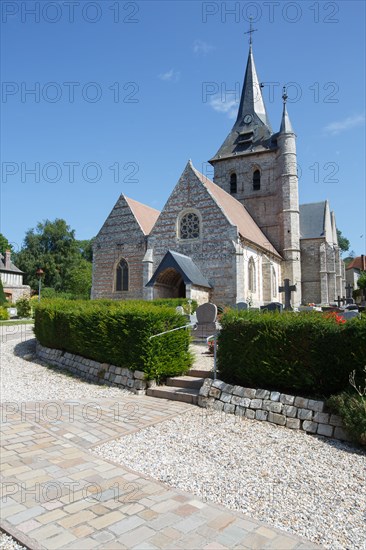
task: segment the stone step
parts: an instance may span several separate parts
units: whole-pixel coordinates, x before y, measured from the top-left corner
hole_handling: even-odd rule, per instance
[[[204,381],[204,377],[186,376],[178,376],[176,377],[167,378],[166,383],[167,386],[171,386],[176,387],[185,388],[200,389]]]
[[[147,395],[152,397],[161,398],[189,403],[197,405],[198,401],[199,390],[197,389],[186,388],[170,386],[158,386],[156,387],[147,389],[146,394]]]
[[[189,377],[202,378],[213,378],[213,371],[203,370],[193,368],[189,370],[187,374]]]

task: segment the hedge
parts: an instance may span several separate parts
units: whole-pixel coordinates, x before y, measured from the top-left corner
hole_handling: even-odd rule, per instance
[[[366,363],[366,319],[354,319],[340,325],[334,320],[318,313],[266,313],[228,311],[221,319],[222,328],[218,341],[218,366],[221,378],[226,382],[237,385],[285,391],[295,391],[301,395],[326,396],[342,391],[349,387],[349,375],[354,369],[359,383],[363,381],[362,370]]]
[[[35,309],[35,334],[40,343],[47,347],[59,349],[101,362],[136,370],[144,371],[147,379],[159,379],[184,373],[191,367],[192,359],[189,350],[190,335],[188,331],[183,329],[149,340],[150,336],[185,325],[186,321],[184,317],[176,313],[174,308],[155,305],[150,302],[98,300],[92,301],[73,300],[43,300]]]

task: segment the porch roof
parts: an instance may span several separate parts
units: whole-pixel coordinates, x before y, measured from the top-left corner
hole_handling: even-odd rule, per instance
[[[146,285],[146,287],[150,287],[154,285],[159,275],[167,269],[172,268],[176,270],[181,276],[185,284],[191,284],[197,286],[208,288],[213,288],[190,257],[169,250],[164,257],[150,280]]]

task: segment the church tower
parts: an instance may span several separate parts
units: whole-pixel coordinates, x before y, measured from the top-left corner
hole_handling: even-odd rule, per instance
[[[273,132],[262,95],[262,86],[259,81],[254,60],[251,38],[241,98],[236,121],[228,136],[214,157],[209,161],[214,168],[214,182],[241,202],[249,212],[268,240],[262,245],[270,251],[274,248],[279,251],[284,260],[282,264],[282,279],[288,278],[292,284],[297,284],[297,291],[293,296],[293,305],[299,304],[301,299],[300,237],[299,220],[298,185],[295,137],[286,108],[286,98],[284,93],[284,107],[280,130],[277,134]]]

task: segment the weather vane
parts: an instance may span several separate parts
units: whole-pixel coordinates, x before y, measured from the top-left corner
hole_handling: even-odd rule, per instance
[[[252,22],[252,17],[249,18],[250,22],[250,27],[249,31],[248,31],[243,34],[249,34],[250,36],[249,40],[249,44],[252,45],[252,34],[257,31],[257,29],[253,29]]]
[[[286,102],[288,98],[286,86],[283,86],[283,93],[282,98],[284,103],[286,103]]]

